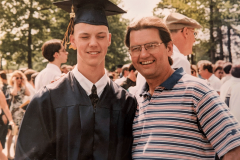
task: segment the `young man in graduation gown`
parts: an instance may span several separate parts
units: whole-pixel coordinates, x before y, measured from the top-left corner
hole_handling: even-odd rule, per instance
[[[108,26],[105,13],[111,15],[117,12],[125,12],[107,0],[90,1],[88,0],[75,0],[74,4],[76,11],[76,16],[74,22],[74,31],[70,37],[71,45],[77,49],[77,59],[78,63],[73,71],[70,72],[58,81],[46,86],[38,92],[28,106],[20,131],[16,151],[16,160],[30,159],[34,159],[81,160],[125,160],[132,159],[131,155],[132,143],[133,139],[132,134],[132,124],[137,104],[135,98],[125,90],[110,80],[105,73],[105,57],[107,53],[107,49],[111,42],[111,35],[108,30]],[[56,3],[57,6],[67,10],[72,7],[71,1],[65,1]]]

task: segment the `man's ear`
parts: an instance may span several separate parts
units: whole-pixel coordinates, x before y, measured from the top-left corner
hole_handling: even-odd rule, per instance
[[[111,33],[109,33],[109,38],[108,42],[109,40],[109,45],[108,46],[112,45],[111,44]]]
[[[189,31],[187,27],[184,27],[182,31],[182,33],[185,39],[186,38],[187,38],[189,33],[187,32]]]
[[[73,35],[70,35],[70,40],[71,44],[69,48],[77,49],[75,48],[77,48],[75,43],[75,39]]]
[[[167,48],[167,54],[170,58],[172,56],[173,52],[173,42],[171,40],[169,43],[168,41]]]
[[[58,51],[57,53],[56,51],[53,55],[54,58],[57,58],[59,55]]]

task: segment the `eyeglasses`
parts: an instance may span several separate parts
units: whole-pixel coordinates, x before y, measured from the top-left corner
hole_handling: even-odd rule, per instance
[[[16,80],[21,79],[22,81],[22,77],[16,77]]]
[[[154,42],[150,43],[148,43],[141,45],[134,46],[130,47],[129,51],[132,57],[133,56],[139,56],[142,50],[142,47],[144,47],[146,51],[150,52],[154,52],[158,46],[160,46],[163,42],[160,43]]]

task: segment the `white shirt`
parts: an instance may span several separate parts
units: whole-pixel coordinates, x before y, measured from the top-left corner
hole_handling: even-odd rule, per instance
[[[208,79],[207,80],[208,83],[215,91],[220,92],[221,95],[220,89],[221,87],[221,82],[219,78],[217,78],[213,73],[212,76]]]
[[[61,71],[59,67],[53,64],[49,63],[48,63],[45,69],[42,70],[37,76],[35,80],[35,87],[36,91],[45,86],[51,83],[52,80],[53,82],[56,78],[61,77]]]
[[[30,92],[30,96],[28,96],[30,101],[36,92],[35,88],[28,82],[27,81],[26,86]]]
[[[114,82],[119,85],[120,85],[128,78],[126,77],[123,76],[123,77],[115,80]]]
[[[223,84],[227,81],[232,77],[231,74],[227,74],[226,76],[221,79],[221,83]]]
[[[174,68],[178,68],[182,67],[186,73],[187,73],[191,75],[191,66],[189,61],[187,60],[187,56],[184,56],[174,44],[173,46],[173,55],[171,57],[173,61],[173,63],[171,67]]]
[[[230,111],[238,121],[240,124],[240,78],[238,78],[238,83],[234,85],[235,86],[231,88],[231,93],[229,107],[230,107]]]
[[[222,85],[220,91],[220,97],[224,102],[225,100],[225,98],[228,91],[231,86],[237,84],[235,83],[240,83],[240,78],[231,77],[231,78]],[[240,94],[240,89],[239,91],[239,96]],[[239,105],[240,107],[240,102]],[[240,100],[240,97],[239,98]]]
[[[75,67],[72,71],[72,72],[79,83],[86,92],[87,95],[89,96],[91,94],[91,90],[93,85],[94,84],[85,77],[78,71],[78,67]],[[106,73],[106,70],[105,73],[101,79],[95,83],[95,85],[97,89],[98,98],[99,97],[100,97],[104,89],[108,82],[109,84],[110,82],[110,80]]]

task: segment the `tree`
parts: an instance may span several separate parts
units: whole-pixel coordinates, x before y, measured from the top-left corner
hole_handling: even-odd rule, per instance
[[[112,35],[112,39],[111,44],[108,49],[108,52],[106,56],[106,65],[105,65],[108,70],[111,70],[116,67],[115,66],[119,64],[123,64],[130,63],[129,57],[127,55],[128,50],[127,49],[125,46],[124,42],[125,34],[127,26],[128,20],[121,18],[121,15],[116,15],[107,17],[108,19],[109,26],[109,30]]]
[[[4,36],[1,39],[2,43],[0,47],[0,51],[3,55],[2,57],[13,64],[15,64],[10,61],[14,61],[18,64],[16,69],[21,65],[28,64],[28,68],[33,68],[39,71],[45,67],[46,62],[41,54],[41,47],[44,42],[50,39],[63,39],[66,30],[70,19],[68,13],[57,7],[52,4],[53,1],[59,1],[57,0],[3,0],[0,4],[0,29],[4,32]],[[124,44],[124,37],[126,28],[128,21],[125,19],[121,18],[121,15],[117,15],[108,17],[109,25],[110,32],[112,33],[112,43],[108,50],[108,53],[106,57],[106,68],[110,69],[118,64],[125,64],[129,62],[127,54],[127,50]],[[77,63],[77,52],[68,48],[69,55],[67,64],[74,65]],[[119,4],[122,0],[114,0],[114,4]]]
[[[7,60],[16,60],[17,64],[21,64],[28,63],[28,68],[32,68],[32,57],[35,57],[40,51],[41,46],[43,42],[47,37],[49,31],[50,21],[50,11],[46,11],[40,10],[51,4],[51,0],[34,0],[36,1],[30,0],[5,0],[0,3],[1,12],[0,10],[0,18],[2,22],[0,27],[2,31],[4,31],[5,35],[2,40],[2,44],[0,50],[3,54],[3,58]],[[5,54],[10,52],[11,58]]]
[[[223,42],[226,37],[222,29],[224,25],[225,26],[232,25],[224,20],[227,19],[231,19],[234,17],[238,22],[239,20],[240,14],[236,12],[240,8],[240,3],[236,0],[223,0],[225,1],[219,0],[183,0],[179,1],[175,0],[164,0],[158,4],[158,6],[154,9],[155,15],[159,9],[162,10],[166,8],[183,14],[198,21],[203,27],[205,31],[207,30],[209,34],[209,38],[208,42],[209,44],[204,46],[204,48],[208,46],[207,54],[208,54],[210,59],[214,64],[217,59],[224,59],[226,56],[223,49],[225,44]],[[200,45],[205,44],[205,40],[202,44],[201,39],[199,44],[195,45],[195,50],[198,55],[198,53],[197,46]],[[229,48],[229,53],[231,53],[231,47],[227,47]]]

